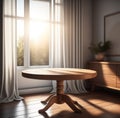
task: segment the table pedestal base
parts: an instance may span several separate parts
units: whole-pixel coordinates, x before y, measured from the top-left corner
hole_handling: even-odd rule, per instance
[[[40,113],[44,112],[55,103],[60,104],[65,103],[75,112],[79,113],[82,111],[76,107],[75,104],[79,104],[77,102],[72,100],[69,96],[65,95],[63,91],[64,87],[63,86],[63,80],[57,80],[57,93],[50,96],[44,101],[41,102],[47,105],[43,108],[44,109],[39,110],[39,114]]]

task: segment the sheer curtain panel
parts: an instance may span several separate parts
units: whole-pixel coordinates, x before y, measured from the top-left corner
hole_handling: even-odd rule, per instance
[[[83,6],[81,4],[82,0],[64,0],[64,67],[71,68],[82,68],[83,62],[83,51],[82,47],[83,43],[82,38],[82,19],[82,10],[81,10]],[[84,81],[82,80],[68,80],[70,81],[66,81],[66,92],[70,93],[79,94],[77,93],[82,93],[86,92],[85,86],[84,85]]]
[[[2,58],[3,56],[2,74],[2,81],[0,97],[0,102],[10,102],[14,100],[19,100],[23,99],[19,96],[18,87],[16,73],[17,69],[16,62],[16,0],[4,0],[3,3],[3,53]],[[7,33],[9,35],[4,35]]]
[[[81,18],[82,17],[81,10],[81,0],[63,0],[63,8],[61,12],[62,16],[61,17],[62,24],[61,31],[62,32],[61,35],[60,41],[57,42],[58,39],[54,39],[56,40],[56,46],[52,46],[53,51],[54,55],[51,57],[53,57],[52,62],[53,60],[53,67],[73,68],[82,68],[83,56],[82,41],[81,34],[82,30],[81,23],[82,23]],[[68,80],[70,81],[65,81],[64,86],[65,84],[65,92],[77,94],[86,92],[85,86],[84,85],[84,81],[82,80]],[[53,80],[53,90],[54,92],[56,88],[56,84]],[[55,58],[54,56],[55,54]]]

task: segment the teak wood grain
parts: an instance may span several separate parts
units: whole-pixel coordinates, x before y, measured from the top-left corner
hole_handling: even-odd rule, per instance
[[[98,86],[110,88],[120,90],[120,62],[98,62],[94,61],[96,62],[89,62],[88,67],[89,69],[93,69],[93,70],[97,71],[97,77],[95,79],[91,80],[93,85],[93,89],[96,87],[94,86]]]
[[[41,69],[37,68],[39,69],[31,69],[23,70],[22,72],[22,76],[25,77],[33,79],[37,79],[52,80],[75,80],[86,79],[90,79],[96,77],[97,74],[96,71],[88,69],[84,69],[70,68],[49,68]]]

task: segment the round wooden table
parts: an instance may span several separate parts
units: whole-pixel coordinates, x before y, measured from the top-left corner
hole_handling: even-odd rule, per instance
[[[72,100],[70,97],[65,94],[64,93],[64,86],[63,84],[64,80],[81,80],[90,79],[96,77],[97,74],[96,71],[85,69],[68,68],[47,68],[43,69],[29,69],[22,71],[22,76],[28,78],[34,79],[47,80],[56,80],[57,84],[57,89],[56,94],[54,94],[48,97],[46,100],[45,100],[41,102],[47,105],[42,109],[39,110],[39,113],[45,112],[47,109],[55,103],[60,104],[65,103],[75,112],[81,112],[81,111],[76,105],[77,102]]]

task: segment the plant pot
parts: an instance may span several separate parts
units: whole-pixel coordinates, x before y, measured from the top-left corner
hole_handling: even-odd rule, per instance
[[[98,53],[96,54],[95,55],[95,60],[100,61],[104,60],[105,56],[105,53]]]

